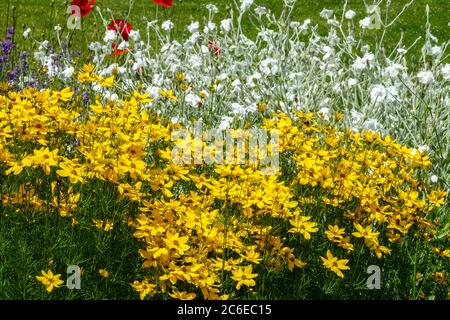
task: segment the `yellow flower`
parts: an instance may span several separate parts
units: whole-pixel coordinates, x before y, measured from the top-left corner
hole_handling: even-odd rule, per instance
[[[164,243],[165,243],[168,249],[174,250],[177,254],[182,255],[183,255],[185,251],[189,250],[190,246],[187,243],[189,239],[190,238],[186,236],[180,237],[178,233],[172,234],[168,232],[166,235],[166,239],[164,239]]]
[[[344,275],[341,270],[348,270],[351,268],[346,265],[350,261],[347,259],[337,259],[339,258],[333,256],[330,250],[327,250],[327,258],[321,257],[323,264],[327,269],[329,269],[338,275],[339,277],[344,278]]]
[[[38,150],[34,150],[33,162],[38,163],[43,167],[46,174],[49,175],[52,166],[57,166],[58,164],[58,150],[56,150],[50,151],[49,148],[42,148]]]
[[[104,278],[108,278],[109,276],[109,272],[105,269],[99,269],[99,274]]]
[[[447,195],[447,192],[440,190],[434,190],[428,195],[428,199],[430,203],[436,207],[439,207],[445,203],[445,199]]]
[[[238,270],[232,271],[233,276],[232,274],[231,278],[236,281],[237,281],[237,285],[236,286],[237,290],[240,290],[241,286],[243,285],[251,287],[251,286],[255,286],[256,284],[255,280],[252,280],[258,276],[258,274],[252,274],[252,265],[248,265],[248,266],[241,268],[236,269]]]
[[[104,78],[100,76],[95,76],[95,79],[100,86],[101,87],[112,87],[114,85],[114,81],[115,77],[113,76],[106,78]]]
[[[138,91],[134,91],[133,96],[130,102],[133,104],[141,104],[150,103],[153,99],[149,97],[148,93],[142,94],[141,95]]]
[[[379,232],[374,232],[373,233],[372,228],[370,225],[365,228],[359,224],[357,223],[354,224],[354,225],[357,231],[352,233],[353,236],[359,238],[363,238],[371,240],[377,239]]]
[[[156,294],[156,285],[154,284],[149,283],[147,279],[144,279],[142,282],[136,281],[133,282],[132,286],[140,295],[140,299],[143,300],[147,295],[154,296],[152,295]]]
[[[184,291],[183,292],[175,291],[173,293],[169,293],[169,297],[170,296],[173,298],[180,300],[192,300],[196,298],[196,294],[194,293],[188,293]]]
[[[94,219],[92,220],[95,226],[96,227],[105,231],[106,232],[113,230],[114,223],[108,220],[105,221],[97,219]]]
[[[285,255],[286,253],[286,258],[288,263],[288,267],[289,271],[293,272],[294,267],[303,268],[306,266],[306,263],[296,258],[294,254],[292,249],[288,248],[284,248],[282,249],[287,249]]]
[[[450,258],[450,249],[442,250],[438,248],[434,247],[433,246],[432,250],[434,253],[442,257]]]
[[[342,239],[344,237],[342,236],[345,232],[345,228],[339,228],[339,226],[335,225],[328,225],[328,231],[325,231],[325,233],[328,239],[332,241],[338,241]]]
[[[295,227],[290,229],[288,232],[293,233],[299,233],[304,236],[306,240],[312,239],[310,233],[314,233],[318,231],[317,224],[318,223],[308,221],[312,218],[311,217],[305,216],[298,216],[297,218],[293,219],[290,220],[290,224]]]
[[[42,276],[36,276],[36,279],[44,285],[49,293],[53,291],[54,288],[58,288],[65,282],[61,280],[60,279],[61,275],[60,274],[56,275],[55,276],[51,270],[48,270],[46,273],[43,269],[42,272],[41,270]]]
[[[445,272],[434,272],[432,275],[434,279],[438,282],[443,285],[445,285],[447,281],[447,279],[445,275]]]
[[[74,93],[70,88],[66,88],[60,91],[54,91],[51,98],[57,100],[65,101],[66,102],[70,100],[73,97]]]
[[[173,90],[163,91],[165,90],[160,89],[159,92],[160,95],[165,98],[175,101],[177,101],[177,97],[173,95]]]
[[[71,184],[75,184],[78,182],[84,182],[84,180],[82,176],[83,171],[83,167],[71,161],[72,160],[65,159],[64,162],[59,163],[60,169],[55,172],[62,177],[68,177]]]
[[[84,72],[89,73],[90,73],[94,70],[95,66],[94,64],[84,64],[82,68]]]
[[[112,230],[114,225],[115,224],[109,221],[105,221],[105,224],[103,230],[107,232]]]

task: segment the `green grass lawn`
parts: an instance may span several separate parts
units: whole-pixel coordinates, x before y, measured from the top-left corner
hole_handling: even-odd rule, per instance
[[[15,25],[18,31],[16,41],[21,42],[22,31],[28,27],[32,29],[34,39],[38,40],[47,39],[54,40],[54,33],[53,28],[56,24],[65,25],[67,17],[68,0],[63,1],[35,0],[5,0],[0,2],[0,32],[4,35],[6,26]],[[175,36],[179,38],[186,30],[186,25],[193,20],[202,21],[207,15],[206,4],[213,3],[220,8],[219,17],[225,16],[233,5],[233,1],[223,0],[209,0],[205,1],[189,0],[175,0],[173,7],[169,9],[159,7],[150,0],[136,0],[135,4],[130,13],[129,19],[135,28],[145,30],[146,19],[150,20],[157,19],[161,21],[169,19],[175,22]],[[431,9],[431,16],[432,32],[439,40],[444,41],[448,40],[450,35],[450,15],[450,2],[446,0],[416,0],[412,5],[391,29],[386,39],[387,48],[392,48],[397,42],[402,32],[404,33],[405,45],[412,44],[417,37],[424,36],[426,20],[425,10],[427,3]],[[298,0],[294,12],[293,20],[312,19],[313,23],[323,24],[326,22],[318,15],[323,8],[333,9],[340,19],[345,0],[322,0],[318,1],[304,0]],[[72,45],[76,48],[85,49],[89,42],[100,39],[104,29],[98,14],[95,12],[83,19],[82,30],[76,31],[72,38]],[[106,8],[110,8],[115,18],[127,18],[129,5],[128,1],[108,0],[97,0],[97,6],[101,8],[105,18],[109,18]],[[348,8],[357,11],[356,22],[366,16],[364,2],[360,0],[348,0]],[[281,11],[280,0],[255,0],[256,4],[265,6],[277,13]],[[396,17],[407,0],[394,0],[391,6],[391,10],[387,13],[390,18]],[[244,23],[247,33],[251,36],[255,34],[251,20],[247,19]],[[370,32],[371,37],[380,36],[380,32]],[[382,16],[386,14],[383,3]],[[419,53],[418,47],[413,53]]]

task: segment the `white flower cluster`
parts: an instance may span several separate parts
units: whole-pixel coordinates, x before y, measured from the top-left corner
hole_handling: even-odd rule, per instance
[[[201,118],[212,126],[224,128],[258,122],[272,112],[282,111],[294,116],[294,111],[320,111],[324,119],[332,119],[335,112],[339,111],[346,115],[343,124],[355,131],[370,130],[392,135],[401,142],[414,146],[430,145],[429,153],[436,154],[436,158],[450,154],[450,65],[443,61],[449,42],[439,43],[433,36],[424,46],[422,62],[410,67],[406,55],[409,51],[400,43],[393,52],[366,44],[364,38],[358,39],[359,29],[367,27],[368,20],[355,25],[351,22],[358,13],[348,9],[341,19],[336,18],[333,11],[325,9],[319,15],[327,21],[328,32],[324,35],[318,34],[310,19],[303,21],[292,21],[288,12],[292,3],[287,0],[284,10],[288,11],[276,18],[267,8],[257,6],[253,9],[253,0],[242,0],[238,8],[241,16],[227,18],[219,22],[213,20],[218,7],[208,6],[210,18],[202,24],[194,21],[187,28],[190,34],[183,40],[174,40],[166,35],[174,28],[171,21],[148,23],[147,32],[155,34],[142,39],[159,39],[159,51],[152,49],[152,44],[142,40],[138,31],[133,31],[128,42],[119,46],[131,49],[122,64],[110,64],[111,43],[117,41],[117,33],[106,31],[102,41],[90,44],[97,73],[110,76],[116,69],[116,87],[107,89],[96,88],[108,99],[113,95],[120,96],[131,89],[143,88],[154,100],[148,107],[181,123],[194,118]],[[50,67],[52,58],[39,49],[34,56],[44,66],[48,66],[49,74],[65,80],[74,72],[67,66],[59,71]],[[158,91],[176,88],[175,75],[183,74],[186,89],[175,92],[178,101],[163,100]],[[253,15],[260,31],[254,39],[246,36],[240,24],[245,15]],[[450,167],[447,163],[440,173],[449,182]],[[348,24],[339,25],[345,19],[349,20]],[[266,105],[263,110],[257,108],[261,104]],[[178,104],[175,109],[167,104]]]

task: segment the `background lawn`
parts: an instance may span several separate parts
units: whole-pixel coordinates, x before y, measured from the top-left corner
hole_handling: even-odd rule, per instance
[[[49,39],[55,41],[53,27],[57,24],[65,27],[67,16],[68,0],[51,1],[47,0],[2,0],[0,4],[0,33],[4,35],[6,27],[15,25],[18,30],[15,41],[22,43],[22,31],[30,27],[35,40]],[[207,15],[206,4],[213,3],[220,8],[219,17],[223,17],[234,6],[233,1],[225,0],[175,0],[173,7],[169,9],[157,6],[150,0],[135,0],[135,4],[129,14],[129,20],[135,28],[145,31],[146,20],[152,20],[157,19],[161,21],[169,19],[175,23],[174,36],[179,38],[186,30],[186,25],[193,20],[202,21]],[[450,0],[416,0],[413,4],[391,29],[386,38],[387,48],[392,48],[397,42],[403,31],[406,45],[412,44],[417,37],[424,36],[426,20],[425,10],[427,3],[431,10],[431,22],[433,34],[441,41],[449,40],[450,30]],[[322,0],[318,1],[304,0],[298,0],[293,15],[294,20],[303,20],[309,18],[316,24],[322,25],[327,22],[318,15],[323,8],[335,10],[336,16],[340,19],[345,0]],[[99,15],[95,12],[83,19],[82,30],[75,31],[71,38],[71,45],[77,49],[84,50],[89,42],[100,39],[104,29]],[[109,0],[97,0],[97,4],[102,11],[105,18],[110,18],[106,8],[110,8],[115,18],[127,18],[129,9],[129,1]],[[356,22],[366,16],[364,0],[348,0],[348,8],[357,11]],[[384,1],[382,7],[382,17],[387,13],[390,18],[395,17],[408,0],[396,0],[392,2],[390,11],[386,13]],[[265,6],[277,13],[281,11],[280,0],[255,0],[256,4]],[[249,36],[256,35],[251,19],[245,19],[244,26]],[[376,38],[382,35],[380,31],[371,31],[368,36]],[[418,55],[421,41],[411,53]]]

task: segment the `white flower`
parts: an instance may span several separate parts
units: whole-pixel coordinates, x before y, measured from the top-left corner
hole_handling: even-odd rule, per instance
[[[194,33],[199,31],[199,23],[198,21],[194,21],[196,22],[192,22],[188,27],[188,31],[191,33]]]
[[[302,26],[301,25],[298,21],[293,21],[290,23],[290,27],[293,29],[298,29]]]
[[[128,49],[129,45],[128,41],[122,41],[117,48],[119,50],[124,50]]]
[[[74,68],[72,67],[67,67],[62,73],[63,78],[67,79],[71,78],[74,72]]]
[[[204,33],[209,33],[211,31],[215,30],[216,26],[213,22],[208,22],[204,29]]]
[[[25,30],[23,34],[23,36],[26,40],[28,38],[31,32],[31,29],[29,28]]]
[[[233,119],[232,117],[224,116],[223,116],[221,120],[221,122],[218,127],[219,130],[221,131],[225,130],[229,128],[231,123],[232,123]]]
[[[262,6],[257,6],[254,10],[254,11],[259,17],[263,17],[262,16],[267,14],[267,8],[266,8]]]
[[[339,21],[338,21],[334,19],[328,19],[327,22],[327,24],[329,24],[333,26],[338,27],[340,25]]]
[[[319,114],[321,114],[322,115],[324,119],[328,121],[329,120],[330,110],[329,108],[325,107],[324,107],[319,110]]]
[[[189,105],[193,107],[197,107],[201,100],[201,98],[197,95],[192,93],[188,93],[185,98],[185,102]]]
[[[236,79],[230,84],[234,87],[240,87],[241,85],[241,81],[238,79]]]
[[[364,116],[363,114],[359,112],[354,109],[353,108],[350,112],[351,120],[354,124],[361,122],[363,120]]]
[[[434,81],[434,77],[432,72],[430,71],[420,71],[417,75],[418,78],[420,83],[423,84],[428,84]]]
[[[323,58],[324,60],[328,60],[330,57],[334,55],[335,50],[332,48],[328,46],[324,46],[323,48],[324,54]]]
[[[437,183],[438,181],[438,177],[436,175],[432,175],[431,177],[430,175],[430,181],[433,183]]]
[[[118,95],[109,91],[105,91],[103,95],[103,98],[106,100],[113,101],[117,101],[119,99]]]
[[[221,21],[221,27],[223,31],[227,33],[231,31],[232,27],[232,21],[233,23],[232,19],[225,19]]]
[[[404,71],[405,67],[403,65],[396,63],[394,63],[390,65],[385,69],[385,73],[388,77],[393,78],[397,77],[400,73],[400,71]]]
[[[218,10],[217,6],[216,6],[212,4],[208,4],[207,6],[206,4],[206,8],[211,12],[215,14],[218,13],[219,10]]]
[[[433,56],[439,56],[442,52],[442,48],[439,46],[435,46],[431,48],[431,50],[430,54]]]
[[[370,93],[371,101],[373,103],[379,103],[384,101],[386,97],[387,93],[386,88],[382,85],[374,85]]]
[[[131,30],[129,34],[129,36],[132,40],[136,42],[140,41],[140,35],[139,31],[133,30]]]
[[[418,146],[418,149],[420,153],[428,152],[429,150],[429,146],[427,145],[422,145]]]
[[[444,106],[446,107],[450,107],[450,97],[448,96],[447,97],[446,96],[444,100],[443,103],[444,101]]]
[[[372,62],[374,61],[375,57],[372,53],[366,52],[363,58],[357,57],[356,59],[352,66],[355,70],[362,70],[366,68],[368,66],[370,67]]]
[[[240,11],[243,12],[247,11],[252,4],[253,4],[254,0],[241,0],[241,2]]]
[[[91,42],[88,47],[90,49],[88,50],[94,51],[101,50],[101,46],[102,47],[100,43],[98,42]]]
[[[152,98],[156,98],[160,97],[160,92],[159,94],[160,88],[156,86],[149,86],[148,88],[147,86],[146,93]]]
[[[367,17],[359,21],[359,23],[360,27],[364,29],[368,28],[371,24],[371,17]]]
[[[146,66],[146,65],[145,61],[141,58],[137,58],[133,65],[132,70],[135,71],[139,71]]]
[[[442,67],[441,72],[441,73],[444,79],[446,80],[450,80],[450,64],[446,64]]]
[[[106,30],[103,40],[104,42],[109,43],[110,43],[116,40],[118,36],[116,31],[114,30]]]
[[[56,25],[54,28],[54,29],[56,32],[60,32],[62,29],[60,25]]]
[[[296,0],[284,0],[284,4],[287,6],[291,6],[295,4]]]
[[[163,30],[167,31],[168,32],[173,29],[174,23],[172,21],[168,20],[166,21],[164,21],[161,26]]]
[[[245,114],[245,110],[243,106],[241,104],[237,103],[232,103],[231,106],[232,112],[237,115],[240,114]]]
[[[347,82],[348,86],[351,87],[355,86],[358,82],[358,80],[353,78],[349,78]]]
[[[345,18],[351,20],[356,16],[356,12],[352,10],[348,10],[345,14]]]
[[[368,119],[364,124],[364,129],[374,132],[378,132],[382,130],[382,125],[375,119]]]
[[[385,101],[392,102],[397,100],[398,95],[398,91],[396,87],[394,86],[390,86],[386,88],[384,85],[374,85],[370,93],[371,98],[371,102],[375,104],[384,102]]]
[[[330,18],[333,14],[333,10],[323,9],[320,13],[320,17],[324,18],[325,19],[330,19]]]
[[[278,63],[275,59],[269,58],[267,58],[260,62],[260,69],[264,74],[269,75],[273,75],[277,73],[279,69],[278,67]]]

